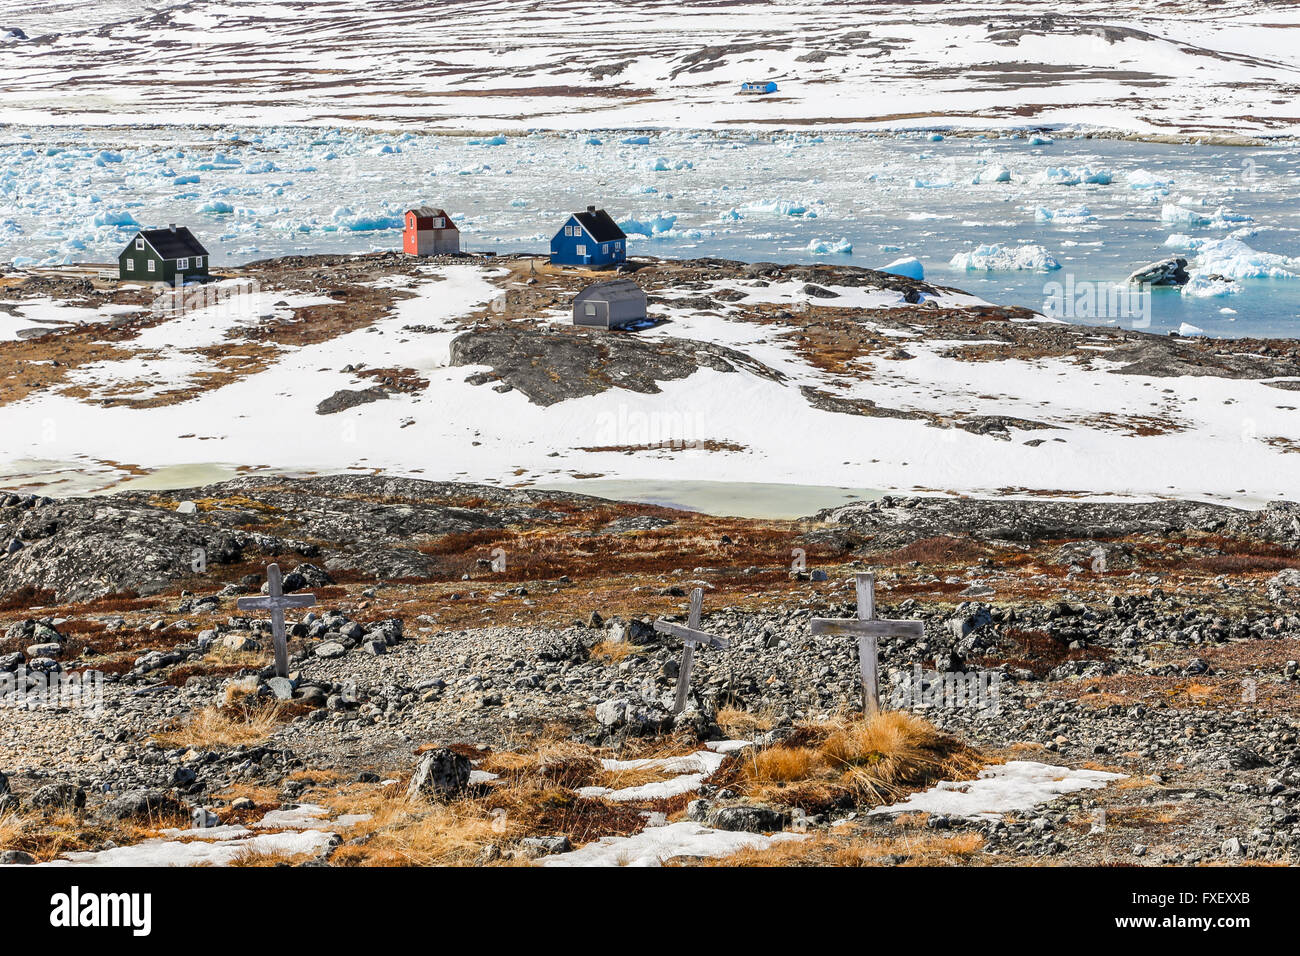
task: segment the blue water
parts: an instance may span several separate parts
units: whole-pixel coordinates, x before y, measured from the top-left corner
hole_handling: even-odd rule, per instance
[[[1294,143],[1241,148],[1065,138],[1041,145],[1024,138],[932,140],[925,135],[663,133],[632,145],[626,133],[476,138],[327,130],[75,130],[0,128],[0,260],[40,264],[113,260],[136,226],[186,222],[204,239],[219,266],[287,254],[399,249],[398,217],[408,204],[442,205],[459,221],[467,250],[542,253],[567,212],[594,202],[647,235],[632,234],[629,252],[671,257],[717,256],[748,261],[835,262],[876,267],[906,256],[921,258],[928,281],[961,288],[994,302],[1044,309],[1049,282],[1096,283],[1103,289],[1145,262],[1175,254],[1196,256],[1164,244],[1172,233],[1213,240],[1235,235],[1256,251],[1300,260],[1300,151]],[[1238,278],[1236,294],[1199,299],[1161,288],[1151,296],[1150,329],[1165,332],[1189,323],[1213,335],[1300,336],[1300,278]],[[1053,271],[973,272],[950,267],[950,258],[987,243],[1040,245],[1061,267]],[[1220,206],[1232,221],[1201,228],[1161,219],[1166,204],[1212,218]],[[1045,179],[1057,167],[1107,173],[1110,183],[1058,184]],[[1086,206],[1086,222],[1039,221],[1037,209],[1070,210]],[[982,165],[1006,165],[1011,182],[971,184]],[[1105,324],[1107,316],[1085,315],[1078,320]],[[818,252],[847,244],[850,253]]]

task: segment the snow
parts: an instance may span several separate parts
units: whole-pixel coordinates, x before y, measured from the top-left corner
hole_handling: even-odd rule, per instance
[[[1005,764],[992,766],[981,771],[977,779],[963,782],[944,781],[927,790],[913,794],[904,802],[872,809],[868,815],[894,815],[904,813],[923,813],[983,820],[998,820],[1005,814],[1028,811],[1061,795],[1087,789],[1099,789],[1114,781],[1125,778],[1126,774],[1089,770],[1078,770],[1029,761],[1010,761]]]
[[[1003,414],[1057,426],[1051,431],[1014,429],[1010,442],[908,420],[831,413],[811,407],[798,390],[844,381],[808,364],[772,327],[742,321],[727,304],[711,315],[674,303],[672,294],[658,307],[671,322],[639,334],[648,340],[672,336],[738,347],[786,377],[784,381],[704,369],[648,395],[618,389],[541,409],[517,391],[500,393],[466,383],[475,368],[447,366],[451,319],[469,314],[500,294],[490,271],[471,265],[437,265],[410,286],[414,294],[370,326],[316,345],[278,348],[269,368],[183,402],[146,409],[88,403],[52,390],[0,407],[1,471],[22,471],[22,461],[129,461],[147,469],[230,468],[228,464],[265,463],[289,472],[365,471],[424,478],[559,484],[583,491],[573,472],[639,482],[701,481],[992,494],[1009,487],[1060,489],[1092,496],[1175,496],[1249,503],[1293,495],[1300,478],[1300,461],[1261,440],[1242,440],[1240,408],[1251,408],[1259,436],[1294,434],[1297,416],[1267,384],[1209,376],[1166,378],[1110,374],[1119,365],[1100,350],[1089,366],[1052,358],[967,363],[948,354],[955,343],[872,324],[871,310],[897,307],[901,294],[884,288],[831,286],[837,306],[867,310],[859,320],[871,334],[905,337],[911,359],[902,363],[877,354],[862,360],[861,374],[840,391],[845,397],[946,417]],[[176,317],[142,332],[144,347],[129,358],[82,366],[68,378],[98,398],[137,378],[152,392],[213,367],[198,350],[243,319],[216,310],[208,320]],[[341,370],[348,365],[413,368],[430,381],[428,389],[322,418],[315,404],[340,388],[361,388],[366,381]],[[727,440],[743,447],[734,453],[691,449],[663,455],[614,456],[581,449],[620,443],[653,426],[670,438]],[[760,286],[732,280],[705,285],[744,293],[737,305],[770,303],[793,311],[807,306],[800,280]],[[1166,416],[1182,430],[1137,437],[1103,422],[1139,414]],[[941,292],[940,305],[979,304],[979,298]],[[274,300],[287,294],[271,291],[251,308],[275,312]],[[563,308],[540,320],[567,321]],[[304,294],[291,294],[291,303],[319,301]],[[1023,444],[1030,438],[1047,438],[1039,448]]]
[[[148,839],[136,844],[99,851],[73,852],[42,865],[56,867],[74,866],[119,867],[227,866],[245,853],[282,853],[290,855],[320,855],[338,839],[335,833],[317,828],[328,814],[324,807],[307,804],[292,809],[271,811],[249,828],[233,825],[223,825],[206,829],[166,830],[159,837]],[[368,815],[353,814],[340,817],[332,823],[341,829],[369,819]],[[253,831],[270,829],[281,832],[257,833]]]
[[[539,865],[550,867],[658,866],[674,857],[697,857],[704,858],[725,857],[744,849],[764,850],[782,841],[805,839],[806,834],[780,833],[769,836],[758,834],[717,830],[697,823],[684,821],[657,827],[648,827],[639,833],[628,837],[606,837],[572,851],[543,858]]]
[[[1294,117],[1260,107],[1260,94],[1291,74],[1295,12],[1281,4],[1265,8],[1191,0],[1168,10],[1081,0],[1068,13],[1129,32],[1124,41],[1100,43],[1095,35],[1038,27],[1037,6],[1015,0],[931,5],[922,18],[906,3],[711,3],[638,0],[595,8],[567,0],[510,10],[498,4],[397,5],[377,16],[365,0],[342,0],[326,5],[231,3],[227,0],[194,0],[157,19],[144,6],[121,4],[34,4],[22,0],[11,13],[44,42],[7,42],[0,68],[0,124],[50,116],[66,125],[203,121],[239,124],[355,124],[474,132],[485,150],[506,148],[535,129],[618,131],[604,140],[621,146],[650,145],[647,128],[759,129],[814,118],[819,127],[869,129],[1054,129],[1065,142],[1074,128],[1100,126],[1141,133],[1295,133]],[[778,97],[737,96],[739,82],[756,76],[780,82]],[[1052,84],[1025,83],[1026,65],[1045,64]],[[1013,43],[999,40],[988,24],[1025,25]],[[293,96],[285,96],[285,77],[328,75],[329,82],[292,84]],[[1052,136],[1038,133],[1016,143],[1034,149],[1052,146]],[[618,70],[592,83],[592,63],[616,64]],[[928,131],[917,138],[936,147],[958,138]],[[1131,98],[1135,64],[1149,77]]]
[[[653,770],[676,776],[664,781],[657,781],[626,788],[616,789],[597,787],[585,787],[578,790],[579,796],[598,797],[617,802],[667,798],[698,790],[705,780],[721,766],[727,754],[746,745],[744,741],[716,741],[706,745],[708,749],[685,756],[664,758],[650,758],[626,761],[602,759],[603,768],[608,771]]]

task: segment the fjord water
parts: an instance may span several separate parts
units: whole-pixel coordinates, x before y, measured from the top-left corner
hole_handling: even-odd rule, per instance
[[[1293,142],[1260,147],[1164,144],[1064,136],[938,137],[934,134],[609,132],[480,137],[303,128],[78,130],[9,128],[0,132],[0,260],[29,265],[113,260],[137,226],[186,222],[205,240],[218,267],[286,254],[353,253],[400,248],[400,211],[413,203],[442,205],[460,222],[465,250],[543,253],[566,212],[594,203],[607,208],[629,233],[631,254],[882,266],[901,258],[919,257],[929,282],[961,288],[990,301],[1044,310],[1053,283],[1109,288],[1144,263],[1173,255],[1188,256],[1194,276],[1230,268],[1233,284],[1208,282],[1209,297],[1156,288],[1151,297],[1150,331],[1165,332],[1188,324],[1214,336],[1300,336],[1300,150]],[[950,260],[983,246],[1001,246],[1003,255],[993,271],[955,268]],[[1199,262],[1196,245],[1227,238],[1249,247],[1230,259]],[[1145,327],[1140,317],[1074,312],[1066,320]],[[1024,249],[1038,245],[1060,268]],[[1283,257],[1259,264],[1253,252]]]

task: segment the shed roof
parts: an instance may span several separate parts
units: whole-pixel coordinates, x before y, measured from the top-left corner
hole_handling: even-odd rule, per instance
[[[425,206],[407,208],[405,214],[413,213],[417,216],[421,218],[441,217],[445,219],[449,227],[454,227],[451,217],[441,208],[434,207],[425,205]]]
[[[609,215],[602,209],[594,209],[590,208],[586,211],[572,214],[579,222],[594,241],[599,242],[622,240],[627,238],[625,234]]]
[[[607,302],[624,301],[635,299],[643,303],[646,301],[646,294],[635,282],[629,279],[618,279],[593,284],[583,289],[575,298],[575,303],[594,299]]]
[[[205,256],[209,253],[187,227],[182,226],[174,228],[141,230],[140,235],[166,260],[197,256]]]

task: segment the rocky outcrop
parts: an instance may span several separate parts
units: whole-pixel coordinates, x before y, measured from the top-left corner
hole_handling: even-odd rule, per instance
[[[342,389],[317,404],[316,415],[331,415],[361,405],[389,398],[386,389],[378,387],[372,387],[362,390],[352,390]]]
[[[1127,279],[1128,283],[1164,286],[1180,286],[1186,284],[1191,278],[1186,269],[1187,261],[1184,257],[1171,257],[1171,258],[1150,263],[1134,271]]]
[[[444,535],[533,523],[562,521],[561,513],[537,506],[540,501],[595,501],[581,496],[505,490],[492,487],[363,476],[331,476],[306,479],[245,478],[203,488],[184,489],[163,497],[151,492],[130,492],[102,498],[45,499],[12,495],[0,497],[0,540],[19,539],[24,546],[0,559],[0,596],[20,591],[52,592],[60,602],[82,601],[119,593],[153,594],[199,574],[213,576],[223,583],[236,583],[241,574],[222,570],[255,559],[276,559],[304,575],[300,582],[290,574],[289,587],[318,587],[329,582],[328,571],[345,569],[376,578],[427,576],[435,559],[419,550],[420,545]],[[204,508],[193,513],[177,512],[173,501],[204,500]]]
[[[451,366],[488,366],[492,372],[475,374],[468,380],[476,384],[499,381],[505,389],[517,389],[536,405],[549,406],[569,399],[595,395],[615,387],[642,393],[660,393],[660,382],[682,379],[705,367],[724,373],[743,371],[773,381],[782,381],[782,374],[736,350],[711,343],[670,338],[645,340],[624,334],[568,328],[545,330],[517,326],[474,329],[453,339],[450,349]]]
[[[987,540],[1030,542],[1070,539],[1104,539],[1136,534],[1171,535],[1190,531],[1241,535],[1290,546],[1300,545],[1300,502],[1277,502],[1257,511],[1191,502],[1086,502],[1030,500],[984,500],[887,496],[882,499],[823,510],[814,519],[839,524],[862,536],[869,536],[875,546],[895,547],[932,536],[964,536]]]

